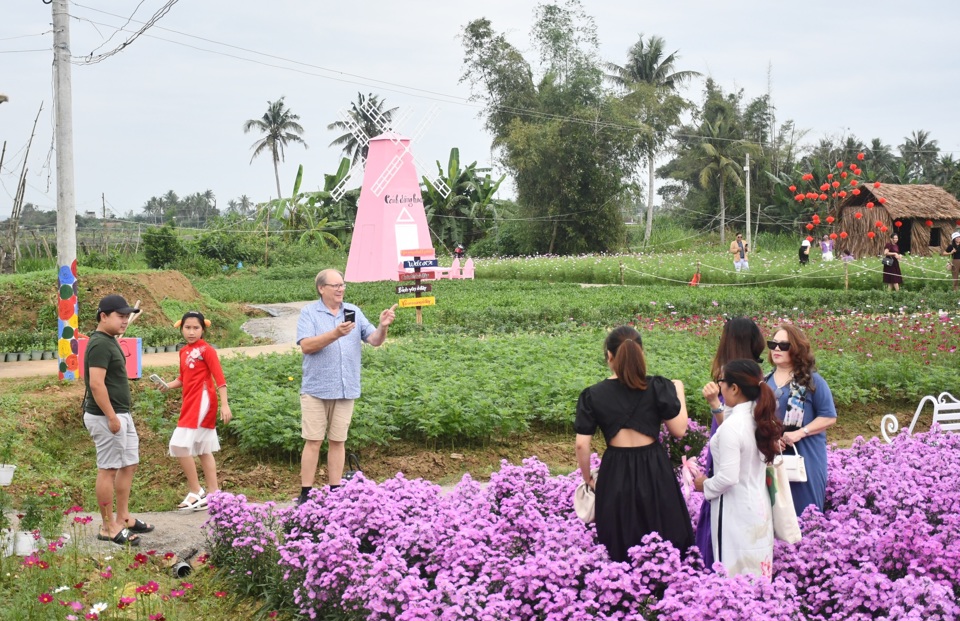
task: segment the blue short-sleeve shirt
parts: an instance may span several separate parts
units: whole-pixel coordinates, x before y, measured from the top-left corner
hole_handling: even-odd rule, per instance
[[[296,340],[298,345],[303,339],[317,336],[330,331],[344,321],[343,310],[355,310],[357,327],[349,334],[338,339],[317,352],[303,355],[302,369],[303,375],[300,393],[307,394],[320,399],[355,399],[360,398],[361,346],[376,330],[357,306],[344,302],[336,314],[330,311],[321,300],[302,308],[298,322]]]

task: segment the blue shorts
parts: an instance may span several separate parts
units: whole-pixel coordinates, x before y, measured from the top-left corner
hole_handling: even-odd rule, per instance
[[[84,424],[94,441],[96,449],[96,460],[98,469],[113,470],[139,464],[139,438],[132,417],[129,413],[117,413],[121,426],[120,430],[115,434],[110,431],[107,416],[84,413]]]

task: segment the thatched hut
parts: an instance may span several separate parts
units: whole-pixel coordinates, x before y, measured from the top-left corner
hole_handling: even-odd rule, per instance
[[[951,232],[960,228],[960,201],[940,187],[933,185],[908,185],[880,184],[878,188],[870,184],[863,184],[858,195],[849,194],[831,214],[837,219],[836,230],[848,233],[847,239],[837,239],[837,252],[849,248],[855,257],[875,256],[880,254],[889,236],[895,232],[899,235],[900,252],[923,256],[937,254],[949,244]],[[866,234],[871,231],[875,233],[873,240]],[[883,226],[889,229],[885,232],[880,231]]]

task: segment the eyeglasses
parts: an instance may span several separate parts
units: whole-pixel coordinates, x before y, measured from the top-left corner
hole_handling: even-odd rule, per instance
[[[791,345],[789,341],[779,341],[769,340],[767,342],[767,346],[771,351],[778,350],[786,352],[790,350]]]
[[[731,384],[733,383],[731,382],[725,378],[721,377],[722,378],[718,378],[715,380],[718,384],[722,382],[724,383]]]
[[[342,290],[345,289],[346,284],[342,283],[338,283],[340,284],[325,284],[321,286],[326,286],[331,287],[338,290]]]

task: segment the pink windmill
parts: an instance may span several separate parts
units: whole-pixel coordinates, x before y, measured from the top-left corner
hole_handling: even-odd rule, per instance
[[[374,108],[370,107],[365,110],[374,118],[383,134],[369,139],[355,123],[351,129],[359,142],[369,142],[367,158],[363,165],[363,178],[356,219],[344,280],[350,282],[364,282],[396,279],[399,264],[406,258],[400,254],[404,250],[433,248],[424,208],[417,169],[418,162],[410,150],[411,139],[394,132],[387,121]],[[441,178],[429,180],[445,197],[450,191]],[[351,173],[332,193],[335,198],[344,191],[346,181],[355,173]],[[426,123],[426,118],[415,133],[419,135]],[[421,164],[421,170],[429,170]]]

